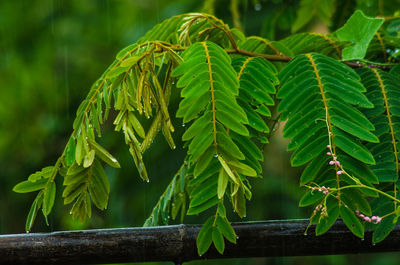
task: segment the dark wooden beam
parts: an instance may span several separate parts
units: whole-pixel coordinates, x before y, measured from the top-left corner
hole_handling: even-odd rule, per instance
[[[224,255],[219,255],[213,247],[203,256],[199,257],[196,248],[196,237],[200,227],[196,225],[175,225],[159,227],[140,228],[104,229],[93,230],[5,235],[0,235],[0,264],[96,264],[130,262],[165,261],[172,261],[179,263],[190,260],[205,259],[288,256],[342,254],[400,251],[400,229],[398,225],[386,240],[374,246],[371,243],[371,233],[367,231],[364,241],[352,235],[342,222],[338,222],[325,234],[316,238],[314,234],[314,226],[310,228],[308,234],[304,235],[308,220],[288,220],[280,221],[238,223],[233,226],[239,238],[236,245],[227,242]]]

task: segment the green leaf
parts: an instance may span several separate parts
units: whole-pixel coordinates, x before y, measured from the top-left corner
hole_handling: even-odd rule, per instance
[[[86,168],[90,167],[92,164],[94,160],[95,156],[95,150],[93,149],[89,151],[86,155],[84,159],[83,167],[84,166]]]
[[[315,232],[317,236],[323,234],[328,231],[338,218],[339,216],[339,207],[337,201],[337,199],[332,197],[328,197],[326,205],[327,209],[327,216],[325,217],[321,216],[321,217],[316,227],[316,228]]]
[[[212,207],[218,203],[219,201],[218,197],[216,196],[214,197],[202,204],[198,206],[189,208],[187,215],[194,215],[202,212]]]
[[[217,227],[213,227],[212,230],[212,240],[214,244],[215,247],[220,254],[223,254],[225,246],[225,243],[223,237],[221,233]]]
[[[257,176],[257,172],[254,169],[247,165],[237,161],[235,161],[231,160],[233,161],[227,161],[229,165],[239,173],[244,175],[246,176],[255,177]]]
[[[300,200],[299,205],[299,207],[305,207],[313,204],[319,201],[324,197],[322,193],[321,192],[309,190],[304,194]]]
[[[229,222],[226,217],[217,216],[216,223],[218,228],[226,239],[232,243],[236,244],[236,238],[237,238],[236,234],[234,230]]]
[[[364,228],[358,217],[347,207],[343,205],[340,208],[340,215],[345,224],[349,229],[352,233],[358,237],[363,238],[364,236]]]
[[[26,193],[43,189],[46,185],[48,180],[46,179],[40,179],[34,182],[29,181],[29,180],[18,183],[15,187],[14,185],[13,191],[19,193]]]
[[[75,161],[75,152],[76,146],[75,141],[73,137],[70,137],[67,148],[66,149],[66,156],[65,154],[66,159],[66,163],[68,167],[72,165]]]
[[[129,57],[123,61],[121,62],[120,66],[123,67],[130,67],[138,62],[139,59],[143,57],[141,56],[132,56],[130,57]]]
[[[238,179],[232,171],[224,159],[220,156],[218,156],[218,159],[225,171],[235,184],[239,184],[239,180]]]
[[[119,76],[121,74],[126,72],[129,68],[130,67],[126,67],[118,66],[108,72],[106,76],[108,78],[113,78]]]
[[[375,143],[379,143],[379,139],[373,134],[368,130],[348,120],[344,117],[340,117],[332,114],[331,119],[331,123],[344,131],[361,139],[367,141]]]
[[[325,166],[326,166],[331,157],[326,154],[325,150],[324,150],[314,159],[309,163],[303,171],[303,172],[300,178],[300,184],[303,185],[308,183],[314,180],[321,169]]]
[[[43,213],[46,217],[50,213],[54,204],[56,191],[56,185],[53,181],[51,182],[50,182],[44,190],[44,196],[42,210],[43,208]]]
[[[300,148],[295,151],[292,156],[291,159],[292,166],[299,166],[304,164],[308,162],[317,156],[325,149],[326,149],[326,145],[328,144],[328,138],[326,135],[322,135],[311,142],[305,144],[305,147]]]
[[[371,217],[372,213],[371,207],[368,201],[363,195],[361,192],[356,189],[345,189],[347,190],[343,190],[343,194],[348,198],[352,201],[351,202],[355,207],[356,210],[357,208],[361,212]]]
[[[345,137],[341,135],[336,135],[334,139],[334,141],[335,145],[348,154],[364,163],[371,164],[375,164],[375,161],[371,153],[363,146],[359,143],[347,137]]]
[[[47,166],[49,167],[44,167],[43,169],[32,174],[28,177],[28,180],[32,182],[34,182],[40,179],[44,178],[48,179],[47,178],[51,177],[54,172],[54,166]]]
[[[384,218],[382,219],[381,223],[378,224],[373,234],[372,243],[375,244],[380,242],[384,240],[390,233],[393,229],[394,229],[395,225],[393,222],[395,215],[391,215]]]
[[[37,213],[40,208],[42,204],[43,198],[43,193],[41,192],[40,191],[32,204],[26,220],[25,228],[26,232],[29,232],[31,229],[35,220]]]
[[[352,45],[344,48],[342,52],[342,59],[345,61],[349,60],[362,59],[365,57],[368,47],[374,35],[383,23],[384,19],[365,16],[363,12],[358,9],[348,20],[344,26],[336,31],[336,35],[340,41],[349,41]]]
[[[221,110],[218,110],[216,114],[217,119],[228,128],[237,133],[245,136],[249,135],[247,128],[234,117],[230,114],[225,111]]]
[[[223,198],[228,182],[229,177],[226,172],[222,167],[219,173],[218,182],[218,187],[217,194],[219,199]]]
[[[80,135],[77,140],[77,142],[75,152],[75,159],[78,165],[80,165],[81,164],[83,159],[85,155],[85,152],[84,143],[82,139],[83,137],[84,136]]]
[[[200,230],[196,241],[197,245],[198,253],[200,256],[204,254],[209,248],[211,246],[212,240],[213,227],[212,226],[214,218],[214,216],[210,216],[212,217],[209,217]]]
[[[120,168],[120,165],[116,158],[113,157],[110,153],[97,143],[94,141],[88,140],[88,141],[90,145],[96,152],[97,157],[104,161],[106,163],[115,168]]]

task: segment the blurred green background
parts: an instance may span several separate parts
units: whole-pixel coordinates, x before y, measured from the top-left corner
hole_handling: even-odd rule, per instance
[[[25,219],[35,194],[17,194],[11,191],[13,186],[44,166],[52,165],[61,153],[72,130],[72,125],[78,105],[85,97],[91,85],[111,63],[119,50],[135,41],[156,24],[169,17],[182,13],[204,11],[213,12],[232,26],[229,0],[200,1],[194,0],[175,0],[171,1],[153,0],[85,0],[1,0],[0,5],[0,233],[24,233]],[[38,216],[32,232],[47,232],[59,230],[141,226],[174,173],[179,168],[186,151],[178,144],[183,129],[178,126],[182,121],[175,120],[175,126],[180,128],[174,136],[179,148],[172,152],[160,136],[145,155],[145,162],[149,169],[150,183],[143,183],[140,179],[121,135],[114,132],[110,124],[105,126],[102,144],[115,155],[122,165],[120,170],[106,168],[111,184],[109,207],[105,212],[95,211],[91,219],[82,224],[69,216],[70,205],[64,206],[59,194],[47,227],[42,216]],[[308,218],[310,209],[299,209],[297,205],[301,194],[298,184],[299,169],[290,169],[289,154],[285,150],[286,141],[279,136],[279,127],[265,151],[264,179],[253,180],[253,199],[248,204],[247,217],[240,221],[275,219]],[[247,35],[260,35],[273,39],[280,39],[290,34],[290,26],[295,20],[299,1],[248,1],[239,1],[242,26]],[[255,259],[242,259],[207,262],[223,264],[361,264],[397,264],[398,256],[386,254]],[[315,20],[305,29],[311,29],[321,25],[321,21]],[[186,218],[186,223],[198,223],[204,220]],[[63,184],[60,177],[57,184],[60,191]],[[322,31],[327,30],[327,25],[322,24]],[[230,220],[239,221],[233,214]]]

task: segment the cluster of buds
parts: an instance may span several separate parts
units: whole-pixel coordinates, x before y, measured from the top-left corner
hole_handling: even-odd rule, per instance
[[[327,187],[323,186],[321,187],[312,187],[311,190],[313,191],[318,190],[316,191],[321,192],[325,195],[327,195],[329,193],[330,189],[330,187]]]
[[[381,222],[382,218],[378,216],[375,216],[369,217],[362,214],[360,214],[359,210],[356,210],[355,212],[357,216],[364,220],[365,221],[371,223],[377,224]]]
[[[327,215],[327,211],[326,206],[325,208],[322,204],[318,204],[320,205],[317,205],[313,212],[313,216],[317,214],[318,211],[321,211],[320,215],[323,217],[326,217]]]
[[[341,167],[341,163],[337,160],[337,158],[333,153],[332,155],[331,145],[327,145],[327,147],[330,151],[329,150],[326,154],[329,156],[332,156],[332,160],[330,162],[329,160],[329,165],[335,165],[339,167]],[[339,170],[335,173],[338,175],[344,174],[343,173],[343,171],[341,170]]]

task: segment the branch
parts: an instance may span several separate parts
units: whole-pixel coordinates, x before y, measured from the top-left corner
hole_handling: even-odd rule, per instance
[[[274,55],[258,53],[252,52],[238,48],[236,49],[230,49],[224,50],[228,53],[233,53],[240,54],[252,57],[261,57],[270,61],[276,61],[287,62],[291,60],[293,58],[285,55]],[[370,64],[351,62],[341,62],[353,68],[359,68],[366,67],[366,66],[370,68],[378,68],[384,70],[389,70],[395,65],[375,64]]]
[[[233,226],[239,238],[236,245],[227,242],[224,255],[219,255],[213,247],[203,256],[198,256],[196,246],[196,238],[201,226],[195,225],[174,225],[161,227],[108,229],[60,232],[4,235],[0,235],[0,264],[80,264],[164,261],[173,261],[180,264],[185,261],[204,259],[287,256],[319,255],[400,251],[400,226],[396,227],[385,241],[374,246],[371,244],[372,232],[366,232],[365,240],[361,240],[353,235],[340,220],[324,235],[316,237],[313,230],[316,226],[311,226],[308,235],[303,235],[309,220],[289,220],[284,221],[255,222],[234,224]]]

